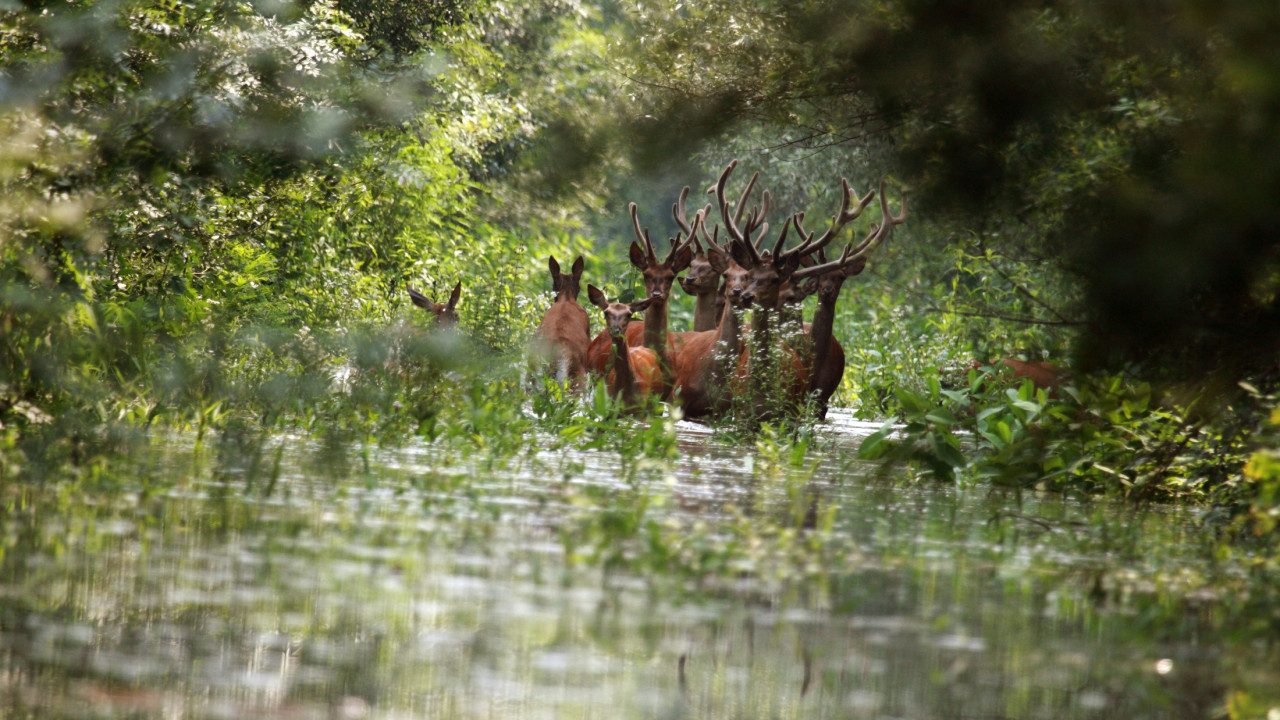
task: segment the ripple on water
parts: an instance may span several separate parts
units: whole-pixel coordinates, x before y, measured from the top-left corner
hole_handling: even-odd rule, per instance
[[[621,457],[607,451],[543,450],[513,458],[450,457],[426,443],[374,452],[368,478],[327,477],[311,471],[319,445],[288,438],[278,492],[265,499],[244,480],[216,481],[198,471],[158,499],[154,517],[137,515],[138,497],[120,501],[120,509],[50,507],[23,536],[7,529],[0,578],[0,701],[39,717],[225,717],[528,718],[553,717],[910,717],[1109,718],[1214,714],[1226,697],[1270,698],[1280,664],[1269,644],[1249,642],[1208,577],[1245,587],[1248,567],[1215,564],[1192,515],[1178,509],[878,478],[855,458],[859,442],[882,425],[833,408],[802,468],[772,467],[750,446],[731,446],[699,423],[676,422],[678,457],[625,474]],[[791,520],[797,496],[833,510],[833,529],[826,536]],[[641,517],[611,502],[649,500]],[[169,452],[191,453],[178,438]]]

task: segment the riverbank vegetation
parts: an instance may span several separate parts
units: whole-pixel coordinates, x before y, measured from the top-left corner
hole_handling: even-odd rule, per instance
[[[1193,503],[1238,542],[1269,535],[1280,509],[1280,464],[1275,460],[1277,168],[1276,10],[1266,3],[1040,3],[717,3],[366,3],[341,1],[289,4],[90,2],[0,11],[0,192],[0,476],[11,483],[100,478],[159,430],[208,436],[268,469],[273,434],[303,432],[339,449],[410,439],[520,454],[538,437],[610,448],[634,443],[636,458],[674,454],[659,404],[644,422],[626,419],[598,393],[582,400],[530,373],[523,351],[551,300],[545,258],[586,258],[585,281],[629,303],[644,282],[628,261],[628,202],[637,202],[656,239],[678,233],[666,211],[687,184],[695,207],[730,158],[756,169],[782,212],[806,211],[811,230],[840,206],[840,177],[862,194],[885,178],[911,196],[912,216],[845,287],[833,325],[848,362],[833,404],[891,424],[861,445],[862,459],[905,462],[918,477]],[[406,294],[406,283],[441,303],[461,281],[458,336],[437,335]],[[1040,389],[994,360],[1014,358],[1066,367],[1065,383]],[[669,309],[673,330],[691,327],[694,301],[676,291]],[[812,437],[805,420],[781,436]]]

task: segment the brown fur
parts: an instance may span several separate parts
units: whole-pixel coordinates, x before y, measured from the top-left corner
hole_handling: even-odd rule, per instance
[[[571,274],[560,273],[558,264],[553,257],[549,259],[553,287],[557,292],[556,300],[545,315],[535,335],[532,345],[532,353],[547,363],[547,371],[561,381],[572,381],[577,386],[586,373],[586,356],[590,340],[588,316],[585,309],[577,302],[578,289],[583,267],[583,258],[577,257]]]
[[[603,312],[605,320],[605,333],[611,338],[611,350],[607,383],[609,394],[614,397],[620,397],[629,405],[634,405],[639,398],[663,392],[662,376],[656,353],[646,347],[629,347],[626,338],[633,313],[642,311],[655,301],[651,298],[629,303],[609,303],[603,292],[594,286],[588,285],[588,296],[591,302]]]
[[[1025,361],[1014,359],[997,359],[986,364],[974,360],[973,366],[977,368],[985,365],[990,366],[999,363],[1007,366],[1013,369],[1013,378],[1018,379],[1029,379],[1036,388],[1052,391],[1057,389],[1066,382],[1068,373],[1064,368],[1045,361]]]
[[[434,327],[442,329],[450,329],[455,328],[458,322],[456,307],[460,299],[461,287],[460,280],[452,290],[449,300],[445,303],[436,303],[412,287],[406,284],[406,288],[413,304],[432,313]]]
[[[734,264],[725,270],[724,294],[730,299],[725,304],[717,329],[682,334],[677,352],[673,354],[672,370],[683,411],[689,417],[699,417],[722,414],[730,409],[732,392],[729,386],[735,373],[745,364],[746,354],[741,341],[740,313],[741,309],[741,292],[747,271]]]

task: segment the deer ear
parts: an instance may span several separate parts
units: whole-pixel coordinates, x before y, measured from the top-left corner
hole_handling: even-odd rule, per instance
[[[462,286],[460,280],[455,286],[452,292],[449,300],[447,304],[447,310],[454,310],[459,300]]]
[[[844,277],[853,277],[863,272],[867,263],[867,259],[862,257],[849,264],[843,270]]]
[[[753,265],[752,258],[749,251],[740,243],[736,241],[731,241],[730,246],[730,256],[737,264],[744,268],[751,268]]]
[[[647,254],[637,241],[633,241],[630,246],[629,254],[631,263],[638,269],[642,271],[648,267],[649,263]]]
[[[576,279],[580,279],[584,270],[584,259],[582,256],[578,256],[575,260],[572,266],[572,274]]]
[[[672,268],[674,272],[678,273],[683,271],[689,267],[694,256],[693,245],[687,245],[677,254]]]
[[[800,260],[798,256],[794,254],[788,256],[784,255],[780,263],[775,265],[776,270],[781,278],[786,279],[799,268]]]
[[[729,268],[730,258],[722,249],[715,245],[711,245],[707,250],[707,259],[712,269],[716,272],[721,274]]]
[[[641,312],[645,310],[654,302],[655,298],[649,297],[642,300],[633,302],[629,304],[630,310],[633,313]]]
[[[433,305],[429,299],[410,286],[406,285],[407,290],[413,304],[418,307],[425,309],[431,310]]]
[[[552,290],[555,292],[559,292],[560,288],[560,266],[553,256],[549,256],[549,269],[552,281]]]
[[[591,303],[601,309],[606,310],[608,306],[608,303],[602,291],[593,285],[588,284],[588,297]]]

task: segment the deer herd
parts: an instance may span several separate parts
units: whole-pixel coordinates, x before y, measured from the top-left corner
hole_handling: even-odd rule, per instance
[[[689,218],[686,210],[689,188],[684,188],[671,210],[679,230],[662,255],[641,223],[635,203],[629,207],[636,240],[630,244],[629,260],[643,276],[645,294],[634,302],[611,301],[598,287],[587,285],[587,299],[604,316],[604,330],[592,339],[587,311],[579,301],[584,260],[577,258],[567,274],[552,256],[548,262],[555,299],[536,332],[530,351],[557,380],[582,388],[591,375],[603,379],[610,394],[634,406],[650,395],[678,405],[686,418],[722,417],[736,407],[759,419],[798,412],[810,404],[821,418],[844,373],[844,351],[832,334],[837,300],[844,280],[862,272],[869,257],[906,218],[905,197],[899,215],[891,214],[882,181],[879,190],[880,219],[860,242],[849,241],[838,254],[826,252],[847,224],[860,216],[877,194],[873,190],[861,198],[842,180],[841,206],[819,236],[805,230],[803,212],[783,218],[774,236],[769,235],[770,194],[766,189],[748,211],[759,173],[752,176],[735,202],[730,202],[726,187],[737,163],[731,162],[707,192],[715,200]],[[677,277],[684,292],[696,298],[692,331],[671,332],[668,323],[668,301]],[[434,312],[441,322],[448,322],[457,300],[457,288],[448,305],[436,305],[412,290],[413,302]],[[813,293],[819,296],[811,324],[801,321],[801,302]],[[710,228],[713,203],[720,221]],[[747,309],[754,309],[749,323],[742,317]],[[632,317],[643,312],[643,323]]]

